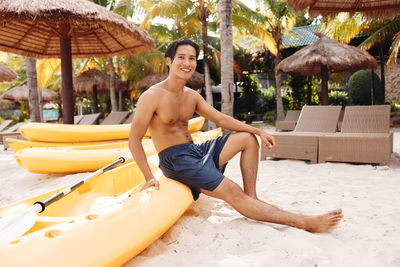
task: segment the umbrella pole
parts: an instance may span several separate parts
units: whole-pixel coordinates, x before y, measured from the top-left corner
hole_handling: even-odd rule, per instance
[[[321,92],[322,104],[324,105],[328,105],[328,71],[327,66],[323,65],[322,64],[321,71],[321,75],[322,79],[321,86]]]
[[[71,44],[70,38],[66,38],[62,37],[64,38],[60,38],[60,50],[61,62],[62,84],[62,93],[63,115],[63,124],[74,124],[74,106],[73,102],[72,67]]]
[[[93,113],[97,113],[99,112],[98,109],[98,104],[97,89],[97,85],[94,85],[92,91],[93,89]]]

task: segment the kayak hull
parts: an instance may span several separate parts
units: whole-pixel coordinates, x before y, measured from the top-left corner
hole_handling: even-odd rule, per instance
[[[144,181],[143,177],[136,164],[132,162],[98,176],[85,185],[49,206],[44,212],[39,214],[37,222],[30,231],[15,241],[5,244],[0,244],[0,266],[120,266],[135,256],[156,240],[164,233],[178,220],[193,201],[191,193],[187,187],[180,183],[164,177],[160,178],[160,190],[151,188],[142,192],[138,192]],[[44,200],[57,191],[53,191],[39,196],[0,208],[0,216],[5,217],[16,212],[25,210],[38,200]],[[154,165],[150,165],[154,172],[158,168]]]
[[[128,146],[128,141],[110,144],[63,147],[47,148],[39,147],[22,149],[15,153],[14,157],[20,166],[32,173],[51,174],[74,173],[93,171],[99,169],[113,161],[123,154],[130,152]],[[213,130],[205,132],[201,132],[192,134],[194,142],[202,143],[208,140],[216,138],[221,132],[221,127]],[[157,153],[155,148],[151,139],[144,139],[142,142],[146,155],[149,156]],[[131,158],[128,162],[133,160]]]
[[[20,131],[23,137],[30,141],[43,142],[69,143],[74,142],[94,142],[115,140],[128,139],[131,126],[131,124],[103,125],[75,125],[67,124],[45,123],[28,123],[20,127]],[[201,129],[205,121],[204,117],[196,117],[188,121],[188,129],[190,133],[195,132]],[[150,137],[148,130],[145,137]]]

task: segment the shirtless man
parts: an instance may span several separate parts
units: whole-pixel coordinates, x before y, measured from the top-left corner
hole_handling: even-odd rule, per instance
[[[160,168],[167,177],[177,180],[187,185],[191,188],[195,201],[200,192],[210,196],[224,200],[240,213],[249,218],[256,220],[287,225],[313,232],[330,232],[335,228],[343,217],[341,210],[336,210],[320,215],[305,215],[288,212],[262,201],[257,198],[256,189],[256,182],[258,167],[259,144],[255,135],[259,136],[263,144],[270,150],[275,147],[275,139],[264,131],[241,122],[216,110],[211,106],[195,91],[185,87],[185,83],[195,72],[199,50],[198,46],[193,41],[184,37],[175,41],[169,45],[165,54],[166,63],[169,69],[169,75],[167,79],[153,86],[141,95],[137,103],[134,119],[132,123],[129,139],[129,148],[137,164],[143,173],[146,180],[142,190],[152,186],[159,190],[159,182],[154,178],[147,161],[141,141],[148,127],[160,159]],[[195,112],[221,127],[236,132],[230,135],[222,136],[200,145],[193,144],[191,136],[188,130],[188,122]],[[241,151],[240,165],[243,181],[243,189],[237,184],[223,175],[224,166],[235,155]]]

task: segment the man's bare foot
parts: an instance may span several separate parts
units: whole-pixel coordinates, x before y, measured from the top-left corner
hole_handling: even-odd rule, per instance
[[[327,213],[325,214],[314,216],[307,216],[306,219],[306,225],[304,229],[310,232],[315,233],[321,233],[330,232],[335,228],[336,228],[340,221],[343,217],[342,211],[343,210],[339,209]]]

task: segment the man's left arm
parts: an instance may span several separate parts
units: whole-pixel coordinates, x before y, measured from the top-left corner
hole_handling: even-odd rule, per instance
[[[258,135],[263,143],[266,144],[267,149],[271,150],[275,147],[275,142],[274,137],[268,134],[264,131],[237,120],[227,115],[220,112],[208,104],[199,93],[194,92],[196,96],[196,112],[200,115],[213,122],[220,127],[231,131],[242,132],[247,132]]]

